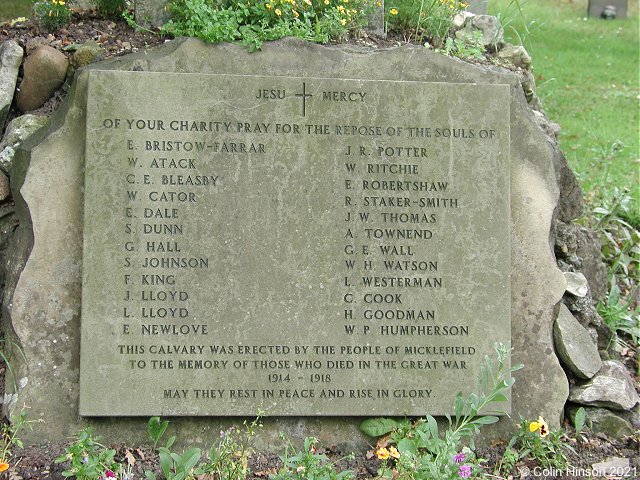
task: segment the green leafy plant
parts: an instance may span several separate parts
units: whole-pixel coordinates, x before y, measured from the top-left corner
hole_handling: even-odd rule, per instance
[[[203,474],[204,470],[198,467],[202,453],[200,448],[192,448],[188,449],[181,454],[174,452],[170,450],[176,440],[176,436],[169,437],[164,447],[158,447],[159,443],[165,434],[169,424],[167,420],[161,421],[160,417],[151,417],[147,423],[147,432],[149,437],[153,444],[154,449],[158,451],[159,457],[160,468],[166,480],[193,480],[195,476]],[[156,480],[156,475],[148,469],[145,473],[146,477],[151,480]]]
[[[443,50],[438,50],[449,56],[453,56],[464,59],[485,60],[485,48],[483,42],[483,34],[478,29],[472,33],[458,32],[457,33],[455,38],[449,37],[446,40],[445,45]]]
[[[243,421],[243,430],[233,426],[224,431],[220,431],[220,438],[217,444],[212,446],[209,452],[209,459],[203,468],[206,473],[220,480],[243,480],[248,476],[249,472],[248,462],[250,457],[253,452],[252,447],[253,441],[258,429],[262,427],[260,412],[257,417],[251,422]]]
[[[637,347],[640,339],[640,305],[633,308],[629,299],[625,301],[621,296],[621,292],[617,284],[613,283],[610,288],[607,298],[596,305],[597,310],[605,322],[616,334],[611,340],[611,342],[617,341],[620,345],[625,343],[618,335],[618,332],[623,332],[628,335],[635,346]],[[630,294],[628,298],[632,298],[634,294]],[[610,343],[609,347],[613,346]]]
[[[161,421],[160,417],[155,417],[149,418],[147,425],[147,433],[151,441],[152,441],[154,450],[158,448],[158,444],[164,435],[167,429],[169,424],[169,420]],[[172,435],[168,440],[165,446],[167,448],[171,448],[171,447],[175,441],[176,437]]]
[[[610,199],[602,201],[601,205],[593,209],[593,217],[589,225],[599,234],[602,245],[602,253],[609,270],[609,292],[606,298],[596,305],[597,310],[607,324],[617,335],[611,339],[622,346],[626,345],[620,334],[626,335],[636,349],[640,338],[640,308],[634,300],[640,281],[640,237],[638,213],[633,211],[633,202],[628,192],[614,188]],[[618,147],[610,147],[617,151]]]
[[[572,450],[570,446],[566,441],[568,438],[564,432],[560,431],[550,431],[546,423],[541,416],[537,421],[532,421],[522,420],[519,426],[518,432],[512,440],[511,445],[517,445],[520,458],[528,457],[536,460],[545,468],[554,468],[560,470],[566,469],[569,464],[567,459],[566,452]]]
[[[99,437],[93,437],[92,431],[91,427],[87,427],[78,434],[75,441],[66,448],[65,454],[60,456],[56,459],[56,463],[69,463],[68,467],[61,473],[65,477],[74,477],[79,480],[97,480],[107,476],[109,471],[113,477],[114,472],[122,471],[122,466],[115,461],[116,450],[112,449],[108,449],[104,446],[98,443]]]
[[[495,347],[496,355],[495,361],[486,356],[482,365],[476,393],[470,393],[466,399],[460,392],[455,399],[453,418],[447,416],[449,427],[444,433],[440,432],[435,418],[429,415],[413,422],[407,419],[398,420],[388,418],[368,419],[359,426],[363,432],[371,436],[388,435],[378,443],[379,447],[374,454],[384,462],[379,472],[380,478],[427,479],[437,478],[443,480],[476,475],[480,472],[479,460],[475,459],[473,436],[477,434],[482,426],[498,422],[498,417],[491,414],[497,403],[507,401],[506,394],[515,381],[511,374],[520,369],[521,365],[508,367],[509,348],[498,343]],[[462,449],[463,442],[469,443],[470,449]]]
[[[610,200],[604,201],[600,206],[593,209],[593,216],[595,220],[592,225],[593,229],[598,232],[602,241],[602,251],[604,258],[608,265],[611,278],[611,284],[618,283],[622,286],[628,288],[639,283],[640,279],[640,238],[638,213],[632,211],[633,203],[629,193],[615,188],[612,193]]]
[[[428,40],[430,44],[436,47],[442,47],[448,37],[453,25],[454,17],[467,7],[467,3],[459,0],[423,0],[419,1],[411,0],[395,0],[385,2],[387,26],[389,30],[403,33],[408,36],[407,40],[414,40],[422,42]]]
[[[169,422],[163,421],[158,417],[150,417],[147,426],[147,433],[159,455],[160,468],[165,480],[192,480],[198,476],[205,475],[220,480],[244,480],[249,474],[248,460],[252,452],[251,445],[258,428],[262,426],[259,416],[251,422],[243,422],[244,429],[232,427],[220,432],[220,440],[210,448],[208,459],[202,460],[202,451],[198,448],[189,448],[181,454],[170,451],[175,441],[175,435],[169,438],[164,447],[157,447],[166,432]],[[155,480],[156,476],[151,470],[144,473],[148,479]]]
[[[197,467],[201,457],[201,448],[192,448],[188,449],[181,454],[171,452],[167,447],[159,447],[159,460],[161,470],[166,480],[194,480],[196,476],[204,474],[204,469]],[[156,480],[156,475],[150,471],[145,471],[146,477],[151,480]]]
[[[200,38],[209,42],[240,42],[246,45],[252,50],[259,48],[264,41],[292,36],[315,42],[325,43],[352,30],[358,29],[365,25],[373,3],[369,0],[350,0],[348,3],[340,0],[269,0],[261,2],[246,0],[241,2],[226,0],[173,0],[168,7],[172,19],[161,28],[163,32],[175,37],[186,36]]]
[[[46,29],[51,32],[56,31],[62,27],[66,26],[70,23],[73,13],[73,12],[64,0],[44,0],[33,4],[33,14],[39,23]]]
[[[586,412],[584,407],[580,407],[576,412],[574,418],[574,425],[576,436],[580,435],[583,430],[585,426],[586,418]]]
[[[272,480],[333,480],[352,479],[356,477],[352,472],[347,470],[340,472],[336,471],[335,464],[326,455],[319,453],[316,446],[318,442],[316,438],[309,437],[304,440],[304,448],[298,452],[290,442],[286,441],[284,455],[281,457],[283,464],[282,468],[275,474],[268,477]],[[286,439],[281,433],[281,438]]]
[[[521,460],[523,457],[519,451],[514,449],[513,446],[515,442],[515,436],[505,450],[503,454],[496,470],[497,475],[507,474],[511,472],[519,460]]]
[[[12,451],[13,447],[23,448],[23,443],[20,437],[20,432],[26,427],[32,428],[33,421],[28,421],[27,418],[26,412],[23,410],[9,422],[2,422],[1,433],[2,437],[0,445],[0,473],[5,471],[11,468]]]

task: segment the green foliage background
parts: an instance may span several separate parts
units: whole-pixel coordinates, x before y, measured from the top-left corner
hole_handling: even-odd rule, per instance
[[[538,92],[547,116],[562,127],[559,139],[561,148],[580,180],[590,205],[597,205],[610,198],[615,187],[629,190],[633,198],[629,211],[635,214],[632,223],[638,228],[640,221],[640,179],[639,118],[639,99],[640,46],[638,0],[628,0],[628,18],[609,21],[586,16],[588,0],[520,0],[522,14],[513,0],[489,0],[490,14],[499,15],[507,26],[506,35],[512,43],[524,45],[532,56]]]

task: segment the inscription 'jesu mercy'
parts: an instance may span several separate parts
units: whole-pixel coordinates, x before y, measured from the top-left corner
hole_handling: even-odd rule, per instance
[[[90,73],[87,142],[81,374],[81,414],[86,415],[254,415],[259,408],[271,415],[344,415],[448,413],[456,391],[476,377],[479,361],[497,339],[509,340],[508,217],[508,87],[307,78],[303,79],[111,72]],[[199,106],[157,101],[188,89],[212,92]],[[134,402],[116,379],[125,376],[141,387]],[[438,97],[450,98],[447,108],[434,108]],[[102,181],[105,171],[115,180],[111,186]],[[117,99],[113,92],[126,90],[130,97]],[[470,109],[465,100],[470,96],[477,103]]]

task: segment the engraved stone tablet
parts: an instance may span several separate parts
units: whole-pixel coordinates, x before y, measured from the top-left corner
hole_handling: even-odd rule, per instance
[[[509,86],[336,79],[92,71],[90,75],[87,109],[80,413],[86,416],[213,415],[254,415],[261,409],[268,415],[435,415],[451,413],[456,392],[473,390],[484,354],[492,354],[495,341],[510,341]]]

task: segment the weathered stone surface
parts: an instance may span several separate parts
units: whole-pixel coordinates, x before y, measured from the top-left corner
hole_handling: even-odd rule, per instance
[[[554,143],[556,141],[557,137],[561,130],[561,128],[559,124],[552,122],[540,111],[534,110],[533,112],[535,116],[537,123],[547,136],[550,143]]]
[[[569,222],[581,216],[584,210],[584,206],[583,193],[575,175],[569,166],[564,156],[556,146],[554,149],[554,162],[556,166],[556,174],[560,188],[561,195],[556,214],[557,219],[565,222]]]
[[[629,374],[624,365],[617,361],[613,360],[603,361],[603,366],[599,372],[588,382],[581,385],[577,385],[571,389],[569,399],[573,402],[584,405],[597,406],[605,407],[620,410],[631,410],[640,400],[638,393],[634,390],[633,382]]]
[[[565,271],[564,275],[567,282],[567,292],[577,297],[583,298],[587,296],[589,292],[589,286],[586,277],[582,273],[566,272]]]
[[[49,38],[39,36],[30,38],[26,41],[25,52],[27,56],[32,54],[38,47],[42,46],[49,45],[51,41],[55,38],[51,34]]]
[[[628,458],[612,457],[602,462],[594,463],[591,467],[594,475],[601,476],[611,476],[609,475],[619,476],[620,472],[630,472],[630,461]],[[629,476],[625,473],[624,476]]]
[[[599,356],[597,347],[589,333],[573,316],[565,305],[561,303],[558,317],[554,324],[553,334],[556,350],[561,361],[571,372],[579,378],[586,379],[590,379],[599,371],[602,366],[602,362]]]
[[[465,10],[466,11],[462,11],[455,16],[453,20],[453,24],[456,29],[462,28],[468,18],[472,18],[475,14]]]
[[[169,15],[167,11],[168,0],[136,0],[135,5],[135,19],[138,24],[147,27],[159,27],[166,23],[169,19]]]
[[[632,435],[634,431],[633,425],[621,413],[602,408],[584,407],[585,411],[585,425],[594,433],[603,433],[612,438],[623,438],[621,437]],[[579,407],[574,406],[569,408],[569,416],[572,423],[575,423],[575,414]]]
[[[294,94],[274,102],[264,98],[264,76],[252,76],[116,72],[90,72],[85,163],[85,203],[80,414],[88,416],[121,415],[223,415],[232,409],[237,415],[252,415],[261,401],[265,415],[419,415],[427,410],[434,415],[454,414],[453,400],[461,389],[466,395],[480,374],[481,357],[495,355],[494,342],[510,343],[509,245],[509,91],[507,86],[333,79],[311,77],[270,80],[282,92],[318,92],[301,102]],[[389,273],[388,255],[375,246],[367,255],[371,266],[346,266],[335,257],[344,252],[345,218],[369,216],[366,226],[349,220],[346,234],[372,241],[383,236],[389,205],[374,205],[368,191],[353,211],[334,193],[345,182],[373,192],[386,182],[403,179],[391,173],[373,176],[365,168],[345,174],[344,161],[349,161],[353,129],[346,135],[344,125],[367,125],[373,112],[385,112],[375,120],[379,133],[359,139],[359,147],[380,158],[380,145],[402,137],[406,146],[419,145],[419,157],[433,159],[427,175],[416,170],[411,178],[425,183],[437,178],[447,182],[446,191],[467,206],[441,212],[422,241],[402,240],[416,258],[438,257],[438,268],[465,274],[441,275],[448,284],[446,295],[425,285],[419,293],[390,287],[376,289],[389,303],[402,302],[402,310],[380,309],[367,304],[371,285],[360,279]],[[242,285],[242,290],[256,293],[232,301],[223,324],[208,323],[220,345],[257,345],[250,365],[238,376],[231,365],[242,364],[247,355],[237,352],[191,352],[190,360],[227,362],[229,366],[215,376],[228,388],[214,397],[197,399],[198,390],[180,401],[162,396],[167,388],[184,391],[211,381],[211,372],[161,371],[139,367],[132,371],[129,354],[125,359],[116,346],[131,341],[151,352],[157,340],[138,330],[113,343],[103,340],[130,323],[129,314],[137,318],[161,318],[167,303],[149,298],[149,287],[126,286],[113,278],[137,278],[157,272],[158,252],[173,252],[170,258],[189,259],[190,271],[178,270],[175,286],[189,303],[177,303],[181,320],[204,318],[214,305],[220,305],[220,294],[212,295],[212,285]],[[121,160],[131,154],[129,144],[148,151],[149,134],[176,142],[219,142],[219,132],[178,130],[183,118],[202,118],[225,104],[218,117],[233,123],[224,127],[226,136],[241,133],[249,158],[260,157],[239,175],[233,159],[240,156],[219,144],[218,152],[190,154],[200,176],[178,176],[156,164],[157,152],[137,152],[151,191],[139,186],[140,204],[131,208],[134,219],[121,219],[145,237],[125,236],[135,250],[125,254],[131,265],[125,268],[120,236],[112,236],[114,215],[131,188],[124,182],[104,182],[105,170],[116,180],[140,172]],[[400,361],[425,358],[408,352],[424,347],[422,334],[393,333],[415,314],[411,324],[426,322],[431,310],[437,312],[440,325],[455,325],[476,332],[457,339],[457,345],[475,349],[475,360],[464,358],[465,366],[453,382],[442,382],[442,372],[428,368],[363,368],[353,349],[375,350],[374,360],[400,366]],[[157,184],[193,178],[197,184],[182,184],[182,193],[193,195],[191,204],[171,202],[180,221],[180,235],[169,238],[144,219],[143,212],[159,205],[153,202]],[[329,375],[337,395],[329,399],[312,374],[284,369],[282,375],[296,375],[296,388],[309,396],[273,397],[270,363],[315,361],[314,373]],[[433,138],[427,143],[402,134],[427,119],[434,125],[459,124],[480,133],[474,138]],[[386,391],[391,371],[396,385],[430,385],[430,395],[396,397],[392,405],[376,395],[352,396],[354,368],[361,383],[373,392]],[[362,341],[344,333],[344,308],[358,330],[397,311],[396,326],[375,325]],[[107,128],[104,120],[134,115],[159,120],[154,124],[136,122],[135,130]],[[322,350],[309,346],[309,319],[318,319],[325,327],[321,343],[332,347]],[[187,97],[192,90],[211,92],[197,104],[158,104],[156,98]],[[201,345],[203,333],[187,332],[177,338],[165,337],[168,346]],[[326,92],[351,92],[358,103],[346,111],[342,102],[326,101]],[[146,394],[131,400],[119,379],[127,376]],[[209,269],[217,260],[208,252],[225,251],[235,238],[243,240],[225,254],[226,263]],[[459,355],[441,354],[440,369],[450,368]],[[267,186],[282,183],[281,173],[272,166],[281,164],[288,172],[284,190]],[[422,197],[411,185],[404,192],[408,204]],[[336,280],[346,275],[361,280],[347,288]],[[365,301],[362,305],[343,304],[344,293]],[[270,319],[247,323],[247,311]],[[158,355],[137,354],[135,359],[152,363]],[[450,344],[434,337],[429,344],[436,349]],[[482,128],[494,131],[493,141],[482,139]],[[261,351],[268,345],[283,345],[282,352]],[[251,397],[235,398],[235,391],[252,391]],[[475,184],[492,184],[491,190],[468,188]],[[395,206],[397,213],[414,213],[413,208]],[[473,257],[479,268],[469,268],[464,259]],[[96,377],[95,372],[107,364],[110,372]],[[394,148],[385,148],[384,156],[398,156]],[[123,317],[113,309],[115,304],[127,309]],[[230,219],[223,234],[215,226]],[[287,136],[285,125],[301,127]],[[468,240],[456,247],[451,246],[460,236]],[[400,245],[387,236],[383,244]],[[279,198],[265,205],[264,197]],[[259,152],[250,153],[251,146],[259,145]],[[249,120],[261,130],[247,127]],[[280,269],[294,260],[296,266]],[[489,297],[493,301],[477,310]],[[500,406],[509,414],[509,403]],[[260,187],[261,196],[251,194]]]
[[[14,155],[17,148],[25,139],[44,125],[48,118],[44,116],[33,115],[27,114],[13,119],[6,128],[4,136],[0,144],[0,168],[5,172],[9,172],[13,164]]]
[[[509,44],[504,46],[498,53],[498,58],[502,59],[507,61],[513,65],[525,69],[529,69],[531,66],[531,57],[523,46],[519,45],[513,45]]]
[[[488,0],[467,0],[466,2],[468,5],[466,9],[469,12],[476,14],[487,14]]]
[[[24,65],[24,78],[20,85],[18,94],[16,96],[17,106],[22,112],[26,112],[34,110],[42,106],[63,83],[65,79],[69,63],[65,55],[54,48],[47,46],[40,46],[30,55],[26,59]]]
[[[46,420],[29,438],[65,439],[86,422],[77,417],[82,240],[82,199],[86,89],[89,70],[133,70],[297,77],[321,75],[327,78],[353,78],[509,85],[511,94],[511,265],[513,362],[530,366],[518,373],[512,395],[513,411],[524,417],[548,419],[551,428],[558,428],[569,385],[553,351],[552,330],[555,306],[565,292],[565,279],[555,264],[549,239],[553,214],[559,195],[551,146],[536,123],[522,93],[518,77],[507,71],[498,72],[438,55],[423,48],[410,46],[388,51],[367,52],[351,48],[323,47],[289,39],[264,45],[262,51],[250,55],[241,47],[233,45],[208,45],[193,39],[182,39],[150,51],[87,66],[77,78],[65,104],[52,121],[47,137],[23,146],[11,181],[21,226],[15,236],[16,260],[9,270],[6,313],[29,364],[17,367],[19,375],[29,379],[16,396],[11,389],[8,407],[28,403],[31,417]],[[277,433],[280,429],[296,437],[313,435],[327,442],[349,437],[352,448],[366,448],[367,442],[356,432],[359,420],[328,418],[316,419],[266,419],[262,440],[266,448],[278,443]],[[112,418],[104,421],[91,421],[100,433],[112,438],[143,439],[145,419]],[[227,422],[186,418],[173,421],[178,435],[202,444]],[[488,432],[488,436],[513,428],[506,418]],[[65,222],[50,222],[51,217],[62,218]]]
[[[13,40],[4,41],[0,46],[0,132],[3,127],[14,96],[15,89],[19,70],[23,56],[23,49]]]
[[[14,213],[14,205],[10,202],[4,202],[0,206],[0,278],[4,279],[7,268],[7,260],[6,249],[10,241],[17,226],[17,219]],[[6,177],[3,172],[0,175]]]
[[[520,70],[519,74],[521,81],[523,92],[528,103],[534,108],[539,108],[539,98],[537,97],[536,90],[535,79],[531,71],[527,70]]]
[[[555,251],[558,258],[563,260],[567,265],[566,271],[573,271],[581,273],[587,278],[592,297],[595,302],[602,300],[607,294],[608,283],[606,266],[602,259],[601,246],[598,236],[595,232],[579,225],[557,221],[555,227]]]
[[[103,52],[102,47],[92,40],[88,40],[74,52],[71,63],[72,66],[77,69],[87,65],[95,61]]]
[[[490,47],[492,48],[503,43],[504,30],[497,17],[489,15],[476,15],[467,19],[461,31],[471,34],[475,31],[481,31],[483,35],[483,43],[485,47]]]
[[[0,172],[0,202],[4,202],[9,196],[11,192],[10,193],[10,189],[9,180],[7,176],[4,172]]]

